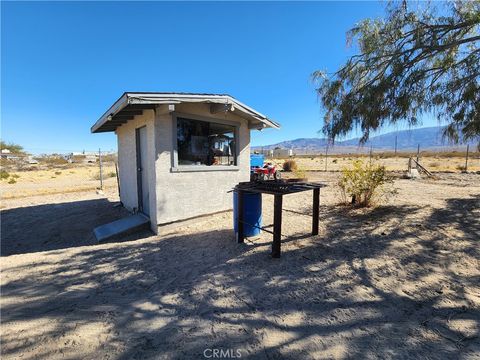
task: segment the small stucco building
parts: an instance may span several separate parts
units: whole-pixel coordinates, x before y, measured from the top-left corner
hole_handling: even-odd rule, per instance
[[[157,233],[159,226],[208,214],[232,209],[232,194],[230,190],[239,182],[249,180],[250,138],[250,131],[268,128],[279,128],[279,124],[228,95],[180,93],[163,93],[127,92],[122,95],[101,117],[91,128],[92,133],[115,132],[118,140],[118,155],[120,194],[121,203],[130,211],[142,213],[149,217],[152,230]]]

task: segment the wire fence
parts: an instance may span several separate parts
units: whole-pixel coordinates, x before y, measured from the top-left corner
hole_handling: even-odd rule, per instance
[[[371,161],[376,161],[386,166],[388,170],[403,170],[407,163],[407,159],[411,157],[420,162],[424,161],[436,171],[480,171],[480,153],[477,146],[469,144],[465,145],[437,147],[425,147],[420,143],[414,147],[398,149],[397,144],[391,147],[379,146],[365,146],[361,147],[349,146],[337,146],[326,145],[322,147],[311,147],[284,149],[286,148],[254,148],[253,152],[264,155],[266,158],[278,161],[294,158],[296,161],[301,163],[301,167],[305,170],[339,170],[349,162],[356,158],[365,158]],[[440,159],[450,159],[445,161]]]
[[[119,188],[117,154],[113,152],[99,150],[87,152],[68,152],[61,154],[36,155],[14,154],[1,154],[1,173],[2,199],[31,196],[86,191],[104,191],[113,196],[118,196]],[[263,153],[267,159],[271,159],[281,165],[284,160],[294,158],[300,169],[308,171],[339,171],[350,164],[355,158],[362,158],[382,164],[390,171],[406,171],[408,166],[408,160],[411,156],[431,172],[480,172],[480,154],[476,146],[464,146],[423,149],[422,144],[418,144],[416,148],[398,151],[394,148],[376,147],[371,146],[346,148],[326,146],[322,148],[284,149],[262,149],[254,148],[252,152]]]
[[[2,198],[20,197],[93,190],[118,193],[118,175],[117,154],[100,150],[96,152],[73,152],[62,154],[35,155],[13,154],[2,154],[1,161],[1,174]]]

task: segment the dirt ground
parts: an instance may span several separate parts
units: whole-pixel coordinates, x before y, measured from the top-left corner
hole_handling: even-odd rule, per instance
[[[392,359],[480,359],[480,174],[440,174],[438,180],[396,180],[397,196],[376,209],[348,211],[339,205],[334,185],[339,173],[309,173],[310,180],[324,181],[328,186],[321,193],[320,235],[313,237],[307,235],[311,225],[311,193],[285,196],[282,253],[280,260],[270,258],[271,236],[267,233],[237,245],[232,230],[232,212],[216,214],[182,226],[161,237],[146,233],[117,243],[95,244],[91,231],[93,227],[123,216],[125,210],[114,206],[118,199],[114,188],[108,189],[104,197],[93,192],[71,193],[2,200],[1,348],[3,359],[196,359],[213,356],[215,350],[241,358],[278,359]],[[265,194],[263,203],[264,225],[272,223],[272,198]]]

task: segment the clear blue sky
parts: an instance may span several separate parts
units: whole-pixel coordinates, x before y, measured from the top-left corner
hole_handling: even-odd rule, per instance
[[[106,149],[116,149],[115,134],[90,134],[90,127],[111,104],[125,91],[164,91],[228,93],[282,124],[282,129],[253,133],[252,145],[268,144],[300,137],[316,137],[322,125],[320,109],[309,75],[318,68],[333,71],[353,53],[346,45],[346,31],[363,18],[383,15],[383,2],[266,2],[227,3],[98,2],[1,2],[1,90],[2,140],[19,143],[32,153]]]

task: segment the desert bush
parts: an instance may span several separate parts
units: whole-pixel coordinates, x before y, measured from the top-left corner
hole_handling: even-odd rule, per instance
[[[304,169],[300,168],[296,168],[293,172],[294,173],[294,177],[298,179],[306,179],[306,173]]]
[[[111,178],[112,177],[116,177],[116,173],[114,172],[110,172],[107,174],[108,175],[106,176]]]
[[[456,169],[460,171],[466,171],[466,167],[462,165],[458,165],[457,167],[456,165]]]
[[[351,167],[346,167],[342,169],[342,175],[338,183],[342,199],[345,204],[351,203],[356,206],[365,207],[372,206],[383,197],[396,192],[392,187],[393,182],[393,178],[387,174],[385,167],[380,165],[360,160],[354,160]],[[348,201],[351,197],[352,201]]]
[[[10,184],[15,184],[16,182],[15,178],[10,178],[8,182]]]
[[[436,168],[440,166],[440,163],[438,162],[431,162],[433,163],[429,163],[429,166],[433,168]]]
[[[17,179],[20,178],[20,175],[17,174],[13,174],[9,177]]]
[[[61,171],[57,171],[56,170],[55,175],[60,175],[63,173]]]
[[[10,175],[7,171],[3,170],[0,170],[0,179],[5,180],[3,179],[7,179]]]
[[[283,166],[283,170],[289,172],[296,171],[298,168],[297,164],[295,160],[288,160],[284,162],[282,168]]]
[[[336,164],[338,161],[337,159],[334,159],[333,158],[332,163]]]
[[[68,162],[65,158],[61,157],[42,157],[44,158],[40,158],[39,162],[40,161],[48,165],[53,167],[55,166],[68,164]]]

